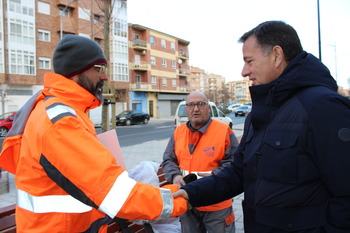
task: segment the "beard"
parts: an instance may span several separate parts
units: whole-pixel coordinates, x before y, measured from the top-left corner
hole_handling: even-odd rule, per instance
[[[103,103],[102,89],[104,85],[104,81],[103,80],[99,80],[95,86],[92,81],[89,78],[89,77],[82,73],[80,74],[78,74],[78,79],[77,83],[82,87],[88,91],[93,95],[102,103]]]

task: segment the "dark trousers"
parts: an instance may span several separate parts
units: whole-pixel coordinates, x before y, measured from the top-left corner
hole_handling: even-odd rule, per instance
[[[226,225],[225,218],[232,213],[232,207],[212,212],[206,212],[200,211],[194,208],[188,211],[180,217],[182,233],[235,233],[235,224],[234,222],[229,225]]]

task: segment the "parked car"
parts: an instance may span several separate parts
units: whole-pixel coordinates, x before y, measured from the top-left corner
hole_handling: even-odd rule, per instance
[[[124,125],[128,126],[132,124],[139,123],[147,124],[150,119],[150,117],[148,113],[143,112],[139,110],[131,110],[127,111],[124,111],[117,115],[116,118],[116,124],[119,125]]]
[[[250,114],[251,108],[251,106],[247,105],[243,105],[239,107],[238,107],[235,112],[235,113],[236,118],[238,116],[246,116],[249,112]]]
[[[226,116],[221,110],[219,110],[215,104],[216,103],[210,102],[209,101],[210,109],[210,114],[211,118],[221,121],[226,124],[230,126],[231,129],[233,124],[231,118]],[[175,122],[175,127],[179,126],[179,125],[188,121],[188,118],[186,112],[186,101],[181,101],[177,107],[175,115],[175,119],[174,124]]]
[[[227,109],[231,111],[231,112],[235,112],[241,105],[242,107],[242,104],[232,104],[228,106]]]
[[[0,116],[0,137],[5,137],[7,134],[9,130],[12,126],[12,125],[16,112],[8,112],[1,115]]]

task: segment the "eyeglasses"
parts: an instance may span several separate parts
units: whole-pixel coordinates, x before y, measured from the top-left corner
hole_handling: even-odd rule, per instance
[[[196,107],[195,106],[199,107],[197,108],[201,110],[208,104],[205,102],[200,102],[196,103],[186,103],[186,107],[191,110],[192,110]]]
[[[108,69],[106,65],[94,65],[94,67],[99,69],[99,75],[100,75],[104,74],[108,72]]]

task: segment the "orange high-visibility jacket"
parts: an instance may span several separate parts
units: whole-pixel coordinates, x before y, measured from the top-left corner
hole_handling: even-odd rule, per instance
[[[184,176],[191,173],[205,172],[209,173],[220,165],[220,161],[224,159],[226,149],[231,146],[230,135],[234,133],[227,125],[214,119],[212,119],[205,133],[195,132],[189,129],[186,123],[177,127],[174,132],[175,152],[180,168]],[[227,200],[213,205],[196,208],[202,211],[215,211],[230,207],[232,204],[232,199]],[[190,145],[196,145],[192,155],[190,152]]]
[[[130,178],[125,170],[117,164],[112,154],[98,141],[94,126],[87,114],[90,109],[100,105],[98,99],[76,83],[58,74],[48,73],[44,79],[44,89],[25,104],[16,117],[13,127],[4,142],[0,160],[1,167],[15,174],[16,185],[18,190],[17,197],[16,220],[18,232],[106,232],[108,222],[115,217],[126,219],[155,219],[173,217],[183,214],[187,210],[186,201],[182,198],[173,199],[169,189],[162,189],[138,182]],[[26,121],[26,113],[31,113]]]

